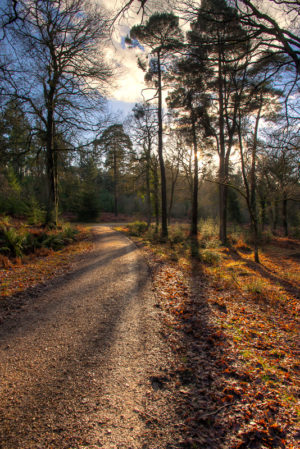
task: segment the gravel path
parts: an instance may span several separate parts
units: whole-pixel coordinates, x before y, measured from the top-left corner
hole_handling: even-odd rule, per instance
[[[0,325],[0,449],[46,449],[105,448],[160,449],[173,447],[174,431],[171,423],[175,421],[175,412],[172,408],[172,392],[163,387],[162,373],[166,370],[171,357],[168,347],[160,338],[160,328],[159,309],[155,307],[155,299],[147,266],[139,251],[131,241],[107,227],[98,226],[97,231],[98,235],[94,250],[79,261],[68,274],[54,281],[37,296],[24,301],[23,305]]]

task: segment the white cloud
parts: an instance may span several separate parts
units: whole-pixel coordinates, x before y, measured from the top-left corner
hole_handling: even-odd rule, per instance
[[[130,49],[125,47],[122,43],[133,25],[141,23],[141,14],[137,14],[140,2],[136,1],[128,11],[116,20],[112,34],[112,41],[110,46],[106,50],[105,55],[116,67],[116,77],[114,86],[110,93],[110,99],[131,103],[134,103],[142,100],[141,91],[145,87],[144,78],[144,73],[137,67],[137,55],[143,52],[139,49]],[[113,15],[117,14],[127,2],[126,0],[101,0],[101,4]]]

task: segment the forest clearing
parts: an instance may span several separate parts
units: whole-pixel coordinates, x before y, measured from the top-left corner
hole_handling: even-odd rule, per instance
[[[300,176],[300,0],[56,0],[1,0],[0,5],[0,449],[296,449],[300,435],[299,420]]]

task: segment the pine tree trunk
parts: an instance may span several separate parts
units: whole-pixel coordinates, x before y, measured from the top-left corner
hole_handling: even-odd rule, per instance
[[[53,154],[54,168],[54,179],[55,199],[55,220],[56,226],[58,223],[58,204],[59,200],[58,183],[58,148],[56,139],[56,135],[55,126],[53,126],[54,132],[54,137],[53,135],[54,143],[54,150]]]
[[[259,263],[259,256],[258,251],[259,237],[258,220],[257,213],[256,190],[256,168],[257,148],[257,144],[259,123],[261,115],[262,106],[263,102],[262,101],[263,99],[261,94],[260,99],[261,103],[257,114],[256,119],[254,134],[254,138],[251,155],[252,158],[250,174],[250,205],[252,221],[252,225],[254,238],[254,252],[255,262]]]
[[[266,202],[265,198],[260,198],[261,214],[261,221],[262,231],[264,231],[266,223]]]
[[[157,166],[155,163],[155,166],[153,168],[153,173],[154,183],[153,181],[154,186],[154,190],[153,194],[154,198],[154,207],[155,215],[156,229],[156,233],[158,232],[159,226],[159,182],[158,175]]]
[[[198,234],[198,190],[199,186],[198,173],[198,156],[197,152],[198,152],[197,140],[195,122],[192,118],[193,145],[194,167],[193,183],[192,206],[192,212],[191,231],[191,235],[196,238]]]
[[[172,211],[174,199],[174,195],[175,189],[176,180],[173,179],[171,185],[170,199],[169,203],[168,220],[168,224],[170,224]]]
[[[151,222],[151,201],[150,182],[150,151],[147,151],[146,154],[146,195],[147,215],[147,226],[149,229]]]
[[[168,238],[167,213],[167,205],[166,182],[165,167],[164,163],[163,152],[163,134],[162,111],[162,86],[161,73],[160,52],[157,53],[158,63],[158,153],[160,166],[161,180],[161,213],[162,225],[161,234],[163,238]]]
[[[252,224],[253,228],[254,246],[254,258],[256,263],[260,263],[259,256],[259,237],[258,224],[256,219],[254,219]]]
[[[224,111],[223,88],[222,69],[221,54],[220,50],[218,61],[218,90],[219,96],[218,100],[219,104],[219,136],[220,150],[219,157],[219,222],[219,237],[223,245],[225,245],[227,241],[227,186],[225,185],[227,181],[226,177],[225,156],[225,147],[224,124]]]
[[[278,201],[275,199],[273,203],[272,212],[272,229],[273,233],[276,233],[278,224]]]
[[[114,212],[115,216],[118,216],[118,187],[117,182],[118,184],[117,175],[118,175],[117,170],[117,160],[116,153],[114,150],[113,159],[113,163],[114,181]]]

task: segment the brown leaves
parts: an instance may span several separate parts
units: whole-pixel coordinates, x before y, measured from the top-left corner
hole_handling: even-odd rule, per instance
[[[91,247],[91,233],[82,230],[81,240],[71,244],[59,251],[55,252],[46,248],[42,248],[37,251],[33,255],[25,256],[22,260],[18,258],[12,262],[1,264],[4,265],[0,270],[0,297],[8,297],[26,290],[27,289],[54,277],[65,271],[70,265],[77,255],[89,250]]]
[[[181,369],[189,372],[192,380],[186,393],[181,393],[182,387],[178,386],[185,412],[185,426],[182,430],[184,447],[265,448],[296,448],[296,402],[298,373],[297,354],[297,294],[299,287],[299,267],[291,261],[292,273],[288,268],[290,259],[287,250],[282,258],[282,252],[270,250],[262,256],[262,265],[258,268],[251,260],[252,255],[224,252],[223,262],[216,267],[207,267],[188,259],[180,258],[177,264],[162,256],[161,244],[158,250],[154,245],[144,249],[153,270],[155,290],[160,299],[160,308],[163,312],[164,322],[168,329],[168,340],[171,348],[181,356],[184,363]]]

